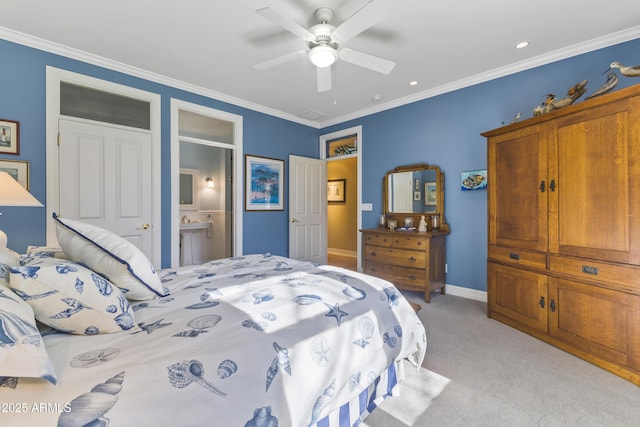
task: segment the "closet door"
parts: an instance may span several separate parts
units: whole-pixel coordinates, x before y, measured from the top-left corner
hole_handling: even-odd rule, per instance
[[[557,121],[557,144],[549,157],[557,160],[557,173],[549,177],[555,181],[555,190],[550,193],[550,216],[549,220],[550,252],[559,254],[626,263],[640,264],[640,161],[640,133],[637,126],[640,121],[640,102],[636,97],[567,116]]]
[[[547,252],[547,196],[548,192],[547,173],[547,153],[548,137],[541,129],[539,125],[503,134],[490,138],[488,147],[489,235],[490,257],[492,246],[525,249]]]

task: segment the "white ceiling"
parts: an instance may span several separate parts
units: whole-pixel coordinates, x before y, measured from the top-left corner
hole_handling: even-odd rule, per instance
[[[306,28],[314,25],[313,12],[320,7],[330,7],[336,12],[331,23],[337,26],[366,4],[369,0],[63,0],[3,0],[0,15],[0,37],[74,57],[172,84],[302,123],[322,127],[595,49],[640,37],[640,0],[610,0],[603,2],[576,0],[464,0],[460,1],[392,0],[373,0],[385,6],[386,18],[342,45],[394,61],[398,64],[388,76],[341,61],[334,65],[332,91],[317,93],[315,68],[305,56],[260,72],[253,65],[306,47],[305,42],[254,12],[267,6]],[[517,50],[513,45],[523,40],[529,41],[529,48]],[[418,86],[408,86],[410,80],[418,80]]]

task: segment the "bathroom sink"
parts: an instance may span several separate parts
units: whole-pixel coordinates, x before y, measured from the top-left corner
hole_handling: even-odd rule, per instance
[[[188,230],[205,229],[209,227],[210,223],[209,221],[205,222],[196,222],[184,223],[180,223],[180,230]]]

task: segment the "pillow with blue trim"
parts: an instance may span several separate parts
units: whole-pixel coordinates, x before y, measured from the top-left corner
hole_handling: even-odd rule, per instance
[[[57,238],[62,249],[69,259],[84,264],[94,271],[99,273],[121,289],[128,299],[135,300],[147,300],[158,296],[163,297],[167,295],[163,288],[159,277],[154,267],[144,254],[132,243],[108,230],[83,222],[61,218],[54,213],[53,218],[55,219]]]
[[[10,266],[0,263],[0,383],[17,385],[18,378],[42,378],[56,385],[56,373],[47,353],[44,342],[37,328],[32,308],[12,291],[7,284]]]
[[[137,327],[134,319],[133,310],[129,302],[120,289],[94,271],[72,261],[49,257],[30,258],[30,262],[20,266],[10,267],[10,275],[9,284],[16,294],[31,306],[37,320],[51,327],[64,332],[87,335],[122,332]]]

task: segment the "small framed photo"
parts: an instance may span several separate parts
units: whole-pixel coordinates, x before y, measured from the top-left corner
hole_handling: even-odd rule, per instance
[[[346,179],[336,179],[334,180],[328,180],[327,187],[327,201],[330,203],[346,203]]]
[[[461,190],[463,191],[487,189],[487,173],[486,169],[484,170],[477,170],[471,171],[461,172]]]
[[[426,182],[425,185],[425,199],[424,204],[428,206],[436,206],[437,204],[437,186],[436,182]]]
[[[420,201],[421,199],[421,192],[419,191],[414,191],[414,201]]]
[[[0,159],[0,171],[6,172],[11,176],[19,183],[28,191],[30,190],[29,175],[29,161],[12,160]]]
[[[6,154],[19,155],[19,122],[15,121],[0,119],[0,154]]]
[[[284,210],[284,160],[263,157],[250,155],[245,155],[245,210],[249,211]]]

